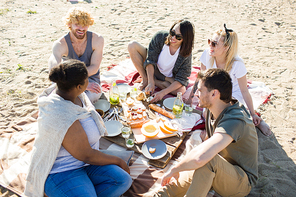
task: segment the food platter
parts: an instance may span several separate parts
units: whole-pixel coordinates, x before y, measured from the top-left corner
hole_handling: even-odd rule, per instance
[[[172,98],[168,98],[163,101],[163,104],[167,109],[172,110],[173,110],[174,100],[175,102],[176,97],[170,97]]]
[[[109,110],[111,105],[110,105],[109,101],[104,99],[101,99],[97,101],[94,105],[95,109],[99,109],[104,111],[105,112]]]
[[[114,120],[110,120],[110,121],[105,122],[105,124],[108,134],[107,136],[109,137],[113,137],[118,135],[121,134],[121,129],[123,125],[118,121]]]
[[[155,160],[160,159],[165,156],[167,152],[167,148],[166,144],[162,141],[160,140],[154,139],[145,142],[142,147],[142,152],[145,157],[149,159]],[[155,150],[155,152],[154,153],[150,153],[149,150],[149,148],[154,148]]]

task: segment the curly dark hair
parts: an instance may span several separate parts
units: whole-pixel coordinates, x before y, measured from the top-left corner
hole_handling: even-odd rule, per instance
[[[50,81],[55,82],[60,90],[63,91],[67,92],[78,85],[84,85],[85,81],[85,80],[88,76],[88,72],[86,67],[84,63],[78,60],[72,59],[70,59],[63,62],[52,68],[49,74],[49,77]]]

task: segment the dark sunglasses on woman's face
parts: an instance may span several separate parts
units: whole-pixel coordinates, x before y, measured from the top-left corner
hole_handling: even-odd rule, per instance
[[[213,41],[210,39],[208,39],[208,44],[212,46],[213,47],[215,47],[219,44],[217,42]]]
[[[182,35],[178,34],[176,34],[174,30],[170,30],[170,34],[172,38],[173,37],[175,36],[176,39],[180,41],[181,40],[183,39]]]

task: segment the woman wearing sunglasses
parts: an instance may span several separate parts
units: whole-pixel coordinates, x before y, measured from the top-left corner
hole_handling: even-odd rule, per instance
[[[232,81],[233,87],[232,92],[232,96],[248,108],[253,119],[254,124],[260,129],[263,134],[267,136],[271,135],[271,131],[268,125],[256,114],[253,106],[253,102],[247,86],[247,76],[246,78],[247,71],[244,63],[242,59],[237,55],[238,47],[238,37],[236,33],[231,29],[227,29],[224,23],[224,29],[221,29],[215,32],[212,39],[208,39],[209,48],[204,51],[200,58],[202,71],[211,68],[220,68],[226,70],[230,74]],[[189,98],[190,99],[189,103],[191,102],[192,96],[196,90],[197,83],[196,81]]]
[[[166,95],[170,93],[176,95],[178,91],[184,93],[188,84],[188,77],[190,76],[191,72],[192,52],[194,40],[194,27],[189,21],[181,20],[173,24],[169,32],[165,31],[160,31],[155,34],[149,44],[148,50],[136,41],[131,42],[128,46],[128,50],[132,61],[141,76],[142,80],[140,87],[141,90],[145,90],[146,94],[153,95],[151,102],[156,102],[162,99]],[[155,86],[160,87],[161,91],[154,94]]]

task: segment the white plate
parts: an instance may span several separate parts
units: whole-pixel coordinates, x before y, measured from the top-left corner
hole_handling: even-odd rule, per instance
[[[175,102],[176,97],[170,97],[172,98],[168,98],[163,101],[163,105],[168,109],[173,110],[174,100]]]
[[[109,101],[104,99],[101,99],[97,101],[94,105],[95,109],[100,109],[104,111],[105,112],[109,110],[110,109],[110,105]]]
[[[111,120],[106,122],[105,121],[105,125],[107,129],[108,135],[106,136],[110,137],[113,137],[118,135],[121,134],[121,129],[123,125],[119,121]]]
[[[167,148],[165,143],[164,142],[160,140],[154,139],[155,140],[150,140],[145,142],[142,146],[142,151],[143,155],[149,159],[156,160],[161,158],[165,156],[167,152]],[[150,153],[149,150],[150,147],[156,148],[156,151],[154,153]]]
[[[132,87],[127,84],[123,83],[121,84],[117,84],[119,91],[119,92],[123,92],[127,93],[131,91]]]

